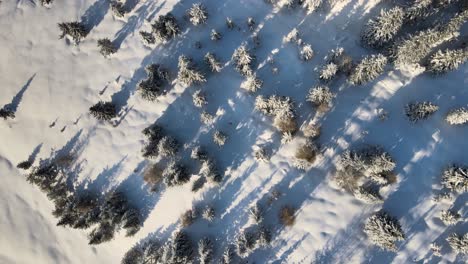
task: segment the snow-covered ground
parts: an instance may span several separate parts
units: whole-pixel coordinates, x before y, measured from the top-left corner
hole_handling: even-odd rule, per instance
[[[431,202],[431,197],[441,189],[440,178],[443,170],[452,163],[468,165],[468,126],[449,126],[443,118],[450,109],[468,105],[468,65],[441,76],[434,76],[417,69],[395,70],[390,64],[378,79],[362,86],[350,86],[343,77],[329,85],[336,95],[331,110],[319,114],[305,99],[309,89],[318,83],[318,70],[331,49],[342,47],[356,61],[373,51],[362,47],[360,40],[361,29],[368,19],[390,5],[389,1],[369,0],[336,0],[331,7],[308,14],[301,10],[279,10],[261,0],[202,0],[209,13],[208,24],[196,27],[182,17],[196,0],[126,0],[132,11],[122,19],[116,19],[111,12],[108,0],[55,1],[48,9],[30,0],[8,0],[0,2],[0,106],[10,103],[16,107],[16,118],[0,122],[0,263],[119,263],[123,255],[136,243],[150,236],[166,239],[179,227],[179,216],[194,205],[212,204],[216,210],[216,219],[210,223],[200,220],[187,229],[195,241],[204,236],[210,236],[215,240],[217,258],[226,245],[233,243],[241,230],[250,226],[248,209],[258,202],[265,204],[273,191],[277,189],[282,195],[265,211],[266,223],[273,229],[273,241],[269,247],[255,250],[248,258],[257,263],[432,263],[464,263],[468,259],[451,251],[445,239],[451,233],[467,233],[466,220],[448,228],[438,219],[442,209],[454,208],[466,219],[467,194],[460,194],[452,204]],[[86,231],[56,226],[57,219],[52,216],[53,205],[39,189],[28,183],[16,164],[27,159],[49,159],[53,153],[70,153],[77,153],[69,175],[76,186],[86,186],[104,193],[118,186],[122,187],[143,212],[145,220],[142,229],[130,239],[120,232],[111,242],[89,247]],[[156,122],[184,144],[184,154],[197,145],[204,145],[225,175],[221,185],[210,184],[198,193],[191,192],[191,183],[150,193],[141,176],[148,163],[141,155],[144,138],[140,131]],[[252,48],[253,34],[259,34],[260,46],[252,50],[256,57],[256,74],[264,81],[263,88],[256,94],[289,96],[294,100],[299,124],[319,123],[323,129],[319,141],[321,155],[310,170],[303,172],[292,166],[296,146],[305,139],[300,133],[291,143],[281,144],[281,136],[272,125],[271,119],[254,110],[255,97],[240,88],[243,78],[235,70],[230,59],[235,49],[246,41]],[[332,180],[336,160],[343,151],[364,144],[381,145],[396,161],[397,182],[380,190],[386,202],[378,205],[368,205],[336,187]],[[178,57],[183,54],[192,57],[199,67],[204,68],[203,57],[208,51],[217,54],[225,66],[220,73],[207,75],[207,82],[199,87],[186,87],[174,81],[169,93],[156,102],[144,101],[135,90],[138,82],[146,77],[145,66],[154,63],[164,64],[176,78]],[[396,253],[384,251],[370,244],[362,229],[367,218],[382,208],[398,219],[406,236]],[[166,44],[150,47],[143,45],[138,31],[150,29],[150,21],[170,11],[181,22],[182,34]],[[84,21],[92,30],[77,47],[59,38],[58,22]],[[439,110],[427,120],[413,124],[405,117],[404,108],[410,101],[427,101],[438,104]],[[112,124],[98,121],[88,114],[89,107],[100,100],[114,102],[121,112]],[[310,62],[301,61],[297,44],[283,42],[283,38],[294,28],[298,29],[304,42],[312,46],[315,56]],[[207,111],[216,116],[213,126],[200,123],[200,110],[193,106],[192,93],[201,88],[208,96]],[[284,204],[297,208],[296,223],[290,227],[283,227],[278,220],[278,210]],[[99,52],[96,41],[107,36],[119,46],[118,53],[105,59]],[[258,145],[267,145],[273,151],[270,163],[256,161],[253,154]],[[226,145],[221,148],[212,143],[212,135],[216,129],[228,134]],[[433,256],[429,245],[435,241],[442,246],[443,258]],[[241,29],[229,31],[225,25],[225,17],[231,17]],[[211,29],[216,29],[224,36],[217,42],[210,40]],[[253,33],[247,29],[247,17],[253,17],[256,23]],[[381,107],[388,113],[388,119],[381,121],[377,113]],[[202,43],[201,49],[194,48],[197,41]],[[270,73],[275,66],[280,71],[276,74]]]

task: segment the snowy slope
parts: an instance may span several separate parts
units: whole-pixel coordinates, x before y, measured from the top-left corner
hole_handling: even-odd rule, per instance
[[[273,229],[273,242],[269,248],[256,250],[248,259],[260,263],[407,263],[413,261],[437,263],[442,259],[432,256],[429,244],[436,241],[443,245],[443,262],[463,263],[467,258],[452,253],[444,240],[448,233],[467,231],[466,221],[451,227],[444,226],[438,218],[440,210],[450,208],[449,204],[431,202],[432,194],[441,188],[440,176],[444,168],[451,163],[468,164],[467,126],[449,126],[443,119],[451,108],[468,106],[468,65],[436,78],[418,69],[396,70],[389,66],[382,76],[367,85],[352,87],[341,78],[330,86],[337,95],[331,111],[318,114],[305,99],[308,90],[318,82],[317,70],[324,62],[323,57],[333,48],[342,47],[356,60],[372,52],[360,46],[360,31],[366,20],[388,5],[388,1],[368,0],[340,0],[329,9],[307,14],[301,11],[277,10],[261,0],[203,0],[210,15],[207,25],[195,27],[182,17],[195,0],[132,0],[133,10],[123,19],[114,19],[107,0],[56,1],[49,9],[26,0],[9,0],[0,2],[0,106],[11,103],[17,106],[15,120],[0,121],[0,189],[0,263],[118,263],[127,250],[140,240],[153,236],[166,240],[177,227],[180,215],[195,204],[213,204],[218,212],[214,222],[198,221],[188,230],[195,240],[207,235],[216,239],[217,257],[226,245],[234,242],[237,234],[249,226],[248,209],[257,202],[265,203],[274,189],[283,194],[266,212],[266,221]],[[76,186],[85,186],[104,193],[118,186],[123,187],[145,214],[144,226],[134,237],[128,238],[119,233],[111,242],[89,247],[85,231],[59,227],[51,213],[53,205],[37,188],[27,183],[15,165],[33,155],[36,161],[49,158],[57,151],[78,153],[70,174]],[[259,94],[289,96],[294,100],[300,125],[313,121],[322,125],[322,134],[319,140],[322,155],[309,171],[303,173],[292,166],[295,147],[305,139],[300,135],[288,144],[280,145],[280,136],[268,118],[253,110],[255,97],[240,89],[242,78],[229,61],[234,50],[244,42],[252,43],[252,33],[246,27],[246,17],[254,17],[261,44],[254,52],[257,58],[257,74],[265,83]],[[184,144],[184,154],[197,145],[204,145],[226,175],[221,186],[210,185],[194,195],[189,184],[151,193],[140,176],[148,162],[140,155],[144,138],[141,131],[156,121]],[[396,161],[397,183],[383,189],[384,205],[368,205],[340,190],[331,182],[335,163],[341,151],[363,144],[380,144]],[[215,52],[225,64],[220,74],[207,74],[207,83],[199,87],[186,87],[174,81],[172,90],[157,102],[145,102],[135,91],[137,83],[146,77],[144,67],[152,63],[162,63],[176,76],[178,55],[190,55],[202,69],[205,52]],[[362,228],[366,218],[383,207],[399,220],[407,236],[396,253],[382,251],[368,242]],[[149,21],[166,12],[172,12],[182,24],[182,35],[165,45],[150,47],[144,46],[137,32],[150,29]],[[77,47],[59,39],[58,22],[84,20],[93,30]],[[415,124],[410,123],[404,115],[404,106],[412,100],[436,102],[440,108],[429,120]],[[119,106],[120,112],[113,125],[97,121],[88,114],[89,107],[100,100],[111,100]],[[300,61],[297,46],[281,41],[294,28],[298,29],[304,42],[312,45],[316,56],[309,62]],[[192,95],[197,88],[207,92],[208,102],[207,111],[217,116],[213,125],[203,125],[199,119],[200,110],[192,105]],[[278,208],[287,204],[298,208],[296,223],[291,227],[282,227],[277,220]],[[96,44],[97,40],[106,36],[120,45],[119,51],[108,59],[102,57]],[[253,156],[255,146],[266,144],[274,150],[270,163],[257,162]],[[226,132],[229,137],[225,146],[220,148],[213,144],[211,138],[215,128]],[[454,206],[466,220],[466,193],[455,200]],[[225,27],[225,17],[230,17],[243,29],[228,31]],[[209,39],[212,28],[218,29],[224,35],[218,44]],[[386,121],[379,120],[377,111],[381,107],[390,114]],[[268,57],[273,57],[279,73],[272,76]],[[201,51],[194,47],[196,40],[202,43]]]

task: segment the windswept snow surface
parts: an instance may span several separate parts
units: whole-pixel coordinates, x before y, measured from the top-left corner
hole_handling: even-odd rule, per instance
[[[329,7],[307,14],[302,10],[279,10],[261,0],[203,0],[209,14],[208,24],[195,27],[182,17],[196,0],[126,0],[132,11],[122,19],[114,19],[107,0],[55,1],[48,9],[31,0],[7,0],[0,3],[0,106],[11,104],[16,107],[16,118],[0,122],[0,263],[117,263],[134,244],[150,236],[166,239],[178,228],[180,215],[195,204],[212,204],[216,209],[216,218],[211,224],[201,219],[187,229],[195,240],[207,235],[215,239],[217,260],[225,246],[234,242],[238,233],[249,225],[248,209],[257,202],[265,203],[274,189],[282,194],[265,212],[265,222],[273,229],[273,241],[270,247],[257,249],[248,259],[257,263],[403,263],[415,261],[420,263],[465,262],[467,257],[453,253],[444,239],[450,234],[467,232],[466,221],[447,228],[438,218],[441,211],[450,208],[450,203],[433,203],[430,198],[439,190],[442,171],[450,164],[468,164],[468,126],[450,126],[443,120],[450,109],[468,106],[468,65],[463,65],[457,70],[435,78],[419,69],[394,70],[390,65],[378,79],[362,86],[349,86],[342,77],[329,86],[336,96],[330,111],[318,114],[306,100],[307,91],[318,83],[318,72],[328,51],[341,46],[356,61],[373,52],[360,46],[360,31],[367,20],[389,5],[389,1],[367,0],[337,0]],[[51,213],[53,205],[38,188],[28,183],[16,164],[27,159],[48,159],[53,151],[77,153],[69,175],[73,184],[104,193],[118,186],[123,188],[144,213],[144,227],[130,239],[120,232],[112,241],[96,246],[88,246],[87,231],[58,227]],[[171,135],[184,143],[184,153],[197,145],[205,146],[224,174],[221,186],[211,184],[198,193],[191,193],[191,183],[151,193],[140,176],[148,163],[141,155],[144,137],[140,131],[156,122],[164,126]],[[305,139],[299,134],[291,143],[281,144],[281,136],[271,124],[271,119],[253,110],[255,97],[240,88],[243,80],[229,61],[234,50],[245,41],[252,47],[253,34],[259,35],[260,46],[252,50],[256,57],[255,72],[264,82],[258,93],[266,96],[274,94],[289,96],[294,100],[300,126],[313,121],[322,125],[322,134],[319,140],[321,155],[310,170],[303,172],[292,167],[295,148]],[[369,205],[338,189],[332,181],[335,161],[343,151],[364,144],[380,144],[396,161],[397,182],[382,189],[384,205]],[[145,102],[135,90],[139,81],[146,78],[145,67],[152,63],[164,64],[176,77],[178,56],[183,54],[192,57],[197,65],[206,72],[202,57],[208,52],[214,52],[225,66],[220,73],[207,75],[207,83],[197,87],[185,87],[174,81],[168,94],[156,102]],[[406,236],[396,253],[383,251],[370,244],[362,230],[365,219],[382,208],[398,219]],[[181,23],[182,34],[164,45],[146,47],[137,32],[150,29],[150,21],[170,11]],[[59,38],[58,22],[84,21],[91,29],[89,35],[77,46]],[[441,108],[429,119],[413,124],[404,115],[404,106],[411,101],[432,101]],[[119,116],[111,124],[97,121],[88,114],[89,107],[100,100],[113,101],[119,108]],[[192,105],[192,94],[200,87],[207,95],[207,111],[216,116],[214,125],[203,125],[199,118],[201,111]],[[312,46],[315,56],[310,62],[301,61],[299,46],[281,41],[294,28],[298,29],[304,42]],[[280,225],[277,214],[282,205],[297,207],[296,222],[291,228]],[[106,59],[98,52],[97,40],[107,36],[119,46],[118,53]],[[273,151],[270,163],[256,161],[253,154],[258,145],[268,145]],[[215,130],[225,131],[229,138],[221,149],[211,141]],[[452,206],[466,219],[466,193],[458,196]],[[442,246],[443,258],[432,256],[430,244],[435,241]],[[229,31],[225,24],[226,17],[231,17],[240,28]],[[218,43],[210,40],[211,28],[223,34]],[[256,24],[253,33],[247,29],[247,17],[255,18]],[[382,122],[378,117],[379,107],[388,112],[388,119]],[[278,75],[271,74],[272,67],[278,67]],[[197,41],[202,43],[201,49],[194,48]],[[270,56],[275,60],[273,65],[266,61]]]

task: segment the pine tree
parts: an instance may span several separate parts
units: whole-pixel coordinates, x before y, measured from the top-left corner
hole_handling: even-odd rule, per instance
[[[208,264],[212,262],[213,256],[214,253],[212,240],[206,237],[200,240],[198,244],[199,263],[202,264]]]
[[[205,62],[210,68],[212,72],[220,72],[222,68],[222,66],[218,59],[216,57],[213,53],[207,53],[204,58]]]
[[[217,41],[221,39],[222,37],[222,35],[214,29],[212,29],[211,34],[211,40],[213,41]]]
[[[405,239],[405,235],[403,232],[398,220],[392,217],[385,212],[378,212],[370,217],[365,224],[364,231],[368,236],[371,242],[381,248],[387,250],[395,252],[397,251],[397,247],[396,243]]]
[[[165,14],[167,15],[162,15],[158,17],[158,18],[152,25],[152,30],[156,37],[156,40],[162,43],[166,42],[177,36],[180,32],[179,26],[177,21],[175,17],[170,13]]]
[[[158,156],[158,145],[160,140],[164,137],[164,133],[163,128],[157,125],[153,125],[151,126],[146,128],[141,132],[148,138],[148,142],[145,146],[142,151],[143,155],[143,157],[148,158],[154,158]]]
[[[190,86],[193,84],[197,84],[206,82],[206,80],[203,74],[197,70],[193,64],[191,59],[182,55],[182,56],[179,57],[179,61],[178,65],[179,69],[178,76],[178,80],[184,84],[188,86]]]
[[[93,115],[96,119],[106,121],[108,121],[117,116],[116,109],[115,105],[111,102],[105,102],[101,101],[89,108],[89,110],[91,115]]]
[[[248,76],[247,76],[245,80],[241,85],[241,87],[249,92],[253,93],[259,90],[263,86],[263,82],[261,79],[257,78],[255,74],[253,74]]]
[[[349,78],[350,83],[354,85],[361,85],[366,83],[375,79],[384,72],[384,69],[388,61],[386,57],[381,54],[373,55],[365,57],[354,69],[351,74]]]
[[[440,215],[440,218],[443,223],[448,226],[450,225],[454,225],[460,220],[461,216],[458,212],[450,210],[443,210]]]
[[[327,64],[321,69],[319,77],[321,81],[327,82],[331,81],[336,75],[338,72],[338,67],[334,62],[333,64],[332,62]]]
[[[410,22],[414,22],[418,20],[420,20],[429,16],[435,11],[435,9],[432,4],[434,2],[431,0],[415,0],[413,4],[405,10],[405,20],[409,21]]]
[[[165,184],[170,187],[173,186],[177,185],[181,185],[188,182],[190,179],[190,175],[185,167],[186,166],[181,165],[174,161],[171,161],[164,170],[163,172],[163,176]]]
[[[407,104],[405,108],[405,112],[407,116],[411,122],[415,123],[418,121],[423,120],[428,118],[436,112],[439,108],[438,106],[430,102],[414,102]]]
[[[165,157],[174,157],[180,149],[180,145],[177,141],[177,140],[170,136],[165,136],[159,141],[158,146],[158,152],[160,156]]]
[[[289,97],[281,97],[274,95],[266,99],[262,96],[257,96],[255,103],[255,109],[261,112],[266,115],[273,117],[273,123],[281,132],[286,133],[294,133],[297,129],[297,125],[295,120],[295,116],[293,108],[293,103]]]
[[[270,158],[269,154],[268,154],[266,149],[262,147],[261,147],[254,152],[254,156],[257,161],[265,162],[269,162]]]
[[[234,30],[235,24],[231,18],[227,17],[226,20],[226,27],[227,25],[228,29],[232,30],[233,28]]]
[[[446,51],[439,50],[431,56],[428,67],[430,71],[436,74],[441,74],[458,69],[458,67],[464,63],[468,60],[468,49],[464,49],[450,50],[444,50]]]
[[[0,109],[0,118],[4,118],[2,119],[7,120],[8,118],[13,119],[15,118],[15,112],[12,110],[8,108],[10,107],[5,106],[4,107]]]
[[[117,52],[118,48],[114,45],[110,39],[106,38],[98,40],[98,46],[100,49],[100,53],[105,57],[107,57]]]
[[[89,244],[91,245],[95,245],[103,243],[111,240],[114,238],[114,234],[115,230],[113,226],[111,224],[104,222],[94,229],[93,229],[89,235]]]
[[[143,98],[148,101],[152,101],[156,100],[159,96],[164,95],[167,91],[164,87],[168,84],[169,76],[168,71],[158,64],[152,64],[147,66],[145,70],[146,70],[148,78],[142,81],[138,85],[138,90]]]
[[[66,22],[62,23],[59,23],[58,26],[62,33],[59,38],[62,39],[66,36],[68,36],[73,40],[75,44],[77,44],[83,39],[87,36],[88,32],[84,25],[80,22]]]
[[[451,234],[447,239],[447,241],[450,246],[455,253],[460,254],[464,254],[464,255],[468,254],[468,233],[466,233],[462,236],[460,236],[454,233],[455,234]]]
[[[320,8],[323,4],[324,0],[303,0],[303,7],[310,13],[315,11]]]
[[[155,44],[156,40],[156,39],[153,34],[154,33],[144,31],[140,31],[139,33],[141,37],[146,45],[150,45]]]
[[[264,213],[262,208],[257,204],[256,204],[250,208],[249,211],[249,217],[254,223],[258,224],[262,223],[264,219],[263,216]]]
[[[223,252],[222,258],[221,259],[221,263],[224,264],[234,264],[235,255],[235,251],[234,250],[231,246],[227,246]]]
[[[370,19],[366,25],[362,34],[362,40],[368,45],[374,47],[381,47],[393,40],[393,39],[399,31],[403,25],[405,14],[404,10],[400,7],[396,6],[389,10],[382,10],[379,16],[374,19]]]
[[[41,5],[44,6],[48,6],[52,4],[53,2],[53,0],[40,0]]]
[[[464,108],[460,108],[452,110],[447,114],[447,115],[445,120],[451,125],[460,125],[467,124],[468,122],[468,109]]]
[[[196,146],[196,147],[192,149],[191,156],[191,158],[196,160],[203,161],[207,160],[208,159],[208,155],[206,151],[202,148],[200,146]]]
[[[170,252],[169,257],[170,255],[169,261],[164,261],[161,263],[191,263],[193,256],[193,246],[189,236],[186,232],[182,231],[178,231],[175,235],[169,247]]]
[[[307,44],[303,46],[300,53],[301,55],[301,59],[305,61],[308,61],[312,59],[314,55],[314,52],[310,44]]]
[[[124,17],[126,12],[124,5],[125,4],[118,0],[112,0],[111,3],[111,8],[115,16],[120,17]]]
[[[329,89],[327,86],[317,86],[309,90],[309,92],[307,96],[307,101],[311,102],[312,104],[322,110],[325,110],[329,108],[332,100],[335,96]]]
[[[266,247],[271,243],[272,237],[271,230],[265,226],[263,225],[262,224],[259,228],[257,238],[258,236],[258,240],[257,243],[259,247]]]
[[[383,199],[376,188],[364,187],[358,187],[354,193],[354,196],[359,199],[367,203],[371,204],[382,203]]]
[[[253,74],[252,66],[255,59],[256,58],[252,55],[251,55],[249,50],[247,49],[246,45],[242,45],[234,51],[232,58],[235,64],[236,68],[236,70],[240,73],[245,76],[249,76]]]
[[[457,166],[453,165],[444,171],[442,177],[442,183],[444,186],[452,191],[464,193],[462,192],[468,192],[468,168],[460,166]]]
[[[250,231],[243,231],[238,235],[237,240],[236,247],[238,255],[242,257],[246,257],[247,256],[255,249],[257,241],[257,238],[254,232]]]
[[[217,145],[221,147],[224,146],[225,143],[227,139],[227,135],[224,133],[220,131],[215,131],[215,133],[213,135],[213,142]]]
[[[188,11],[188,16],[191,23],[196,26],[201,24],[205,24],[208,18],[208,14],[205,7],[200,3],[195,3],[197,4],[193,4],[191,8]]]
[[[203,106],[207,105],[207,101],[205,95],[201,90],[196,90],[192,97],[192,98],[194,106],[198,108],[202,108]]]
[[[219,173],[214,161],[212,159],[208,158],[207,159],[202,161],[201,167],[200,170],[200,174],[214,182],[218,183],[221,181],[221,177],[220,173]]]

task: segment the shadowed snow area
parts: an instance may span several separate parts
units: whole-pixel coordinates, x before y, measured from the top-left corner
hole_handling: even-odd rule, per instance
[[[467,193],[460,193],[452,202],[433,203],[432,197],[442,189],[441,174],[451,164],[468,165],[468,126],[451,126],[444,120],[449,110],[468,106],[468,64],[442,75],[432,75],[420,67],[396,69],[389,63],[382,74],[374,80],[359,86],[350,85],[343,74],[328,85],[335,96],[328,112],[318,112],[306,98],[309,89],[319,84],[319,72],[329,51],[341,47],[357,63],[366,55],[379,53],[361,44],[361,30],[368,20],[393,5],[391,1],[367,0],[334,0],[314,12],[306,13],[301,7],[294,9],[279,8],[260,0],[127,0],[124,5],[128,13],[121,19],[113,15],[109,0],[55,0],[48,8],[33,0],[0,0],[0,108],[5,105],[14,111],[15,119],[0,120],[0,263],[119,263],[126,252],[137,243],[153,237],[165,242],[180,226],[180,215],[195,206],[212,205],[217,213],[212,223],[200,218],[186,229],[195,243],[204,236],[212,237],[215,245],[214,264],[218,261],[225,247],[235,243],[240,232],[253,226],[248,210],[257,203],[264,205],[265,224],[271,229],[273,238],[270,246],[257,248],[246,259],[254,263],[466,263],[468,255],[456,254],[445,241],[448,234],[466,234]],[[55,225],[58,221],[52,214],[54,206],[44,193],[26,181],[25,172],[16,168],[16,164],[29,159],[34,165],[73,152],[73,163],[66,169],[67,181],[78,192],[86,189],[104,195],[113,190],[121,190],[140,211],[143,225],[136,235],[127,238],[122,230],[111,241],[98,245],[88,245],[88,231]],[[339,189],[333,181],[339,157],[344,151],[367,144],[381,146],[396,162],[396,182],[380,189],[384,203],[368,204]],[[155,123],[181,143],[181,159],[190,166],[191,183],[172,187],[161,187],[154,193],[141,176],[152,161],[141,156],[146,137],[140,131]],[[281,133],[273,126],[271,118],[254,109],[256,95],[270,96],[275,94],[293,99],[299,128],[311,123],[320,124],[321,134],[317,141],[320,154],[311,168],[303,172],[292,165],[297,147],[307,139],[299,132],[290,143],[281,144]],[[381,250],[368,240],[363,227],[370,215],[382,209],[398,219],[406,237],[398,243],[396,252]],[[203,146],[216,163],[223,177],[220,184],[209,182],[199,192],[191,192],[192,184],[199,172],[190,160],[190,151],[197,145]],[[139,82],[147,78],[146,67],[156,62],[170,71],[170,83],[167,94],[152,102],[144,100],[137,91]],[[142,42],[139,31],[151,31],[151,22],[169,12],[176,16],[182,33],[166,43],[148,46]],[[240,88],[244,78],[235,69],[232,54],[245,42],[256,57],[253,70],[264,86],[254,94]],[[179,55],[191,57],[198,68],[206,74],[206,83],[187,87],[176,80]],[[429,119],[415,123],[410,122],[405,114],[405,106],[412,101],[430,101],[440,107]],[[78,45],[60,37],[59,22],[81,21],[87,26],[88,34]],[[110,122],[98,121],[89,114],[89,108],[99,101],[113,101],[119,114]],[[299,45],[282,41],[295,27],[300,33],[300,38],[314,50],[314,57],[309,62],[301,59]],[[203,3],[209,15],[206,25],[192,26],[185,12],[196,2]],[[212,125],[200,122],[201,110],[193,105],[192,96],[198,88],[204,92],[208,103],[203,109],[215,117]],[[284,204],[296,208],[295,225],[283,226],[277,217]],[[106,59],[99,52],[97,40],[108,37],[120,49]],[[440,211],[455,208],[463,219],[455,225],[447,226],[440,221]],[[212,73],[203,61],[207,51],[216,54],[223,67],[219,73]],[[255,160],[254,153],[258,146],[267,146],[271,156],[269,163]],[[212,138],[217,129],[229,136],[223,148],[215,145]],[[430,246],[434,241],[442,246],[442,257],[434,256]],[[210,39],[211,29],[216,29],[223,37],[216,42]],[[457,41],[467,41],[468,28],[465,24]],[[236,23],[236,28],[229,30],[225,24],[228,16]],[[256,23],[252,31],[247,26],[247,17],[252,17]],[[389,117],[381,121],[379,109],[385,110]],[[280,195],[271,203],[272,193]]]

